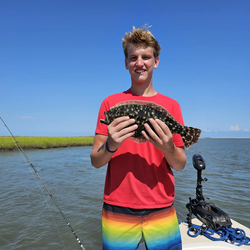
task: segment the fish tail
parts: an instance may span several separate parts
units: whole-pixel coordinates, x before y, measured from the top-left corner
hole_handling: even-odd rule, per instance
[[[191,146],[197,143],[201,134],[202,130],[199,130],[201,129],[185,126],[183,127],[185,128],[183,133],[181,134],[182,138],[183,141],[186,149],[187,149]]]

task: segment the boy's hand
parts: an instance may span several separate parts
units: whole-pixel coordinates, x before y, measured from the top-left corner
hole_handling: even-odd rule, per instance
[[[155,120],[151,118],[149,120],[155,131],[155,133],[147,123],[146,122],[144,126],[147,133],[144,131],[142,131],[142,135],[158,149],[162,151],[163,152],[167,150],[173,150],[174,148],[173,137],[171,132],[167,125],[165,123],[158,119]]]
[[[113,151],[117,150],[120,147],[124,140],[132,136],[133,136],[134,132],[137,128],[138,127],[136,124],[132,125],[134,122],[135,124],[135,119],[130,119],[129,117],[125,116],[124,117],[120,117],[115,119],[108,127],[108,145],[110,150]]]

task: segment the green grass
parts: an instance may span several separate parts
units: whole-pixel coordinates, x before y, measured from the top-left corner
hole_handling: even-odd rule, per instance
[[[15,138],[23,149],[43,149],[56,148],[65,147],[84,146],[88,146],[93,145],[93,141],[94,137],[93,136],[85,137],[36,137],[20,136],[16,136]],[[17,146],[16,143],[12,137],[8,136],[4,137],[0,137],[0,151],[6,151],[17,150]]]

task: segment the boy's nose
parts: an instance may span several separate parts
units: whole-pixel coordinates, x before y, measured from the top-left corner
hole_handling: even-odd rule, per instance
[[[136,62],[136,66],[143,66],[143,62],[142,58],[138,57]]]

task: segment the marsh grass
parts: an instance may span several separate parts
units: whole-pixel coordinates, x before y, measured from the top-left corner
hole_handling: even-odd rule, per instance
[[[65,147],[84,146],[88,146],[93,145],[93,141],[94,137],[93,136],[85,137],[36,137],[20,136],[16,136],[15,138],[23,149],[41,149],[58,148]],[[17,147],[16,143],[12,137],[8,136],[4,137],[0,137],[0,151],[6,151],[17,150]]]

